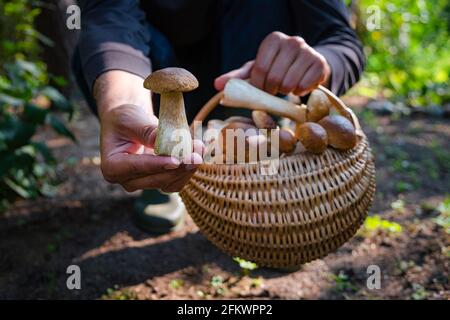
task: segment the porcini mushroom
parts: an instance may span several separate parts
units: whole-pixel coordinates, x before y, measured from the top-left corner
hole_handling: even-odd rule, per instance
[[[311,122],[307,122],[296,127],[296,131],[295,134],[306,150],[312,153],[319,154],[325,151],[327,147],[328,142],[327,133],[325,129],[320,125],[316,123]]]
[[[252,118],[257,128],[262,129],[275,129],[277,128],[277,124],[274,120],[267,112],[259,110],[254,110],[252,113]]]
[[[338,115],[329,115],[320,120],[319,124],[326,130],[328,138],[328,144],[333,147],[337,149],[344,150],[348,150],[352,148],[356,145],[357,141],[357,136],[353,125],[346,117]]]
[[[307,118],[309,122],[317,122],[329,114],[330,106],[331,104],[326,94],[320,90],[315,89],[311,93],[308,99],[307,104],[308,111],[307,112]]]
[[[258,131],[256,127],[250,124],[241,122],[231,122],[221,129],[221,133],[219,137],[219,143],[222,149],[222,153],[226,162],[231,162],[236,163],[240,160],[245,160],[243,161],[248,162],[249,158],[249,147],[247,139],[249,137],[258,135]]]
[[[144,87],[152,91],[161,95],[160,101],[159,120],[154,150],[156,154],[171,156],[181,159],[186,155],[192,152],[192,140],[186,116],[184,102],[182,93],[196,89],[198,86],[198,81],[189,71],[179,68],[166,68],[154,72],[147,77],[144,82]]]
[[[254,121],[250,118],[242,116],[232,116],[228,118],[223,121],[228,124],[229,123],[235,122],[246,123],[252,125],[254,125]]]
[[[223,98],[221,100],[221,104],[228,107],[242,108],[242,107],[253,110],[261,110],[273,115],[286,117],[298,122],[305,122],[306,120],[307,107],[304,105],[298,105],[289,101],[273,96],[253,86],[244,80],[234,78],[229,80],[225,86]]]
[[[297,143],[297,140],[293,131],[287,128],[283,128],[279,130],[279,151],[282,153],[290,154],[294,151]]]

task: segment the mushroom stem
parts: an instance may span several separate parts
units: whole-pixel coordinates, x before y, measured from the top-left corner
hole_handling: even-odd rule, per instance
[[[245,81],[240,79],[230,79],[227,83],[224,90],[224,96],[221,101],[221,104],[228,107],[246,108],[254,110],[261,110],[271,114],[286,117],[301,123],[306,122],[307,108],[303,105],[298,105],[291,102],[271,95],[261,90],[256,88]]]
[[[181,159],[183,156],[192,152],[192,140],[186,116],[183,96],[181,92],[167,92],[161,94],[160,103],[159,121],[155,145],[155,154],[171,156]]]

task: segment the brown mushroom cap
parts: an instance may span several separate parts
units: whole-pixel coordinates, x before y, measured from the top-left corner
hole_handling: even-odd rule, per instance
[[[297,139],[293,131],[287,128],[284,128],[279,130],[279,151],[282,153],[288,153],[286,154],[292,153],[295,149],[297,143]]]
[[[221,147],[225,162],[227,158],[233,156],[234,158],[234,163],[237,163],[238,147],[243,147],[238,140],[238,135],[232,135],[228,137],[233,138],[234,142],[233,143],[234,150],[227,149],[227,144],[230,148],[232,143],[227,141],[227,130],[231,130],[233,134],[238,130],[243,130],[244,135],[245,139],[245,161],[248,162],[249,154],[249,149],[248,142],[246,138],[258,134],[257,128],[253,125],[247,123],[239,122],[231,122],[224,126],[221,130],[219,137],[219,144]],[[233,154],[226,154],[231,152]]]
[[[235,122],[244,123],[252,125],[254,125],[254,123],[252,119],[247,117],[241,116],[232,116],[228,118],[223,121],[228,124],[231,123]]]
[[[309,122],[317,122],[329,114],[331,104],[326,94],[320,90],[316,89],[311,92],[311,93],[308,99],[307,104],[308,109],[307,114],[307,118]]]
[[[325,117],[318,122],[326,130],[328,137],[328,144],[333,147],[337,149],[344,150],[348,150],[352,148],[356,145],[357,139],[356,132],[354,127],[352,123],[346,118],[342,116],[338,115],[331,115]]]
[[[325,151],[327,147],[328,141],[327,133],[324,128],[320,125],[316,123],[310,122],[305,123],[297,126],[296,129],[296,135],[300,141],[307,151],[317,154],[319,154]]]
[[[191,91],[197,88],[199,84],[197,80],[194,75],[185,69],[172,67],[159,70],[152,73],[145,79],[144,83],[144,87],[154,92],[159,94],[171,92],[186,92]]]
[[[267,112],[259,110],[254,110],[252,113],[252,118],[256,126],[261,129],[275,129],[277,128],[277,124],[275,121]]]

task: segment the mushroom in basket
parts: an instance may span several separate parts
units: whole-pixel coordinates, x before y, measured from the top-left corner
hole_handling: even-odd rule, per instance
[[[316,90],[313,91],[308,101],[308,106],[303,105],[298,105],[294,103],[271,95],[254,87],[244,80],[236,79],[230,79],[224,88],[224,95],[220,104],[230,107],[244,107],[249,109],[262,111],[263,113],[258,112],[253,117],[254,122],[258,125],[265,127],[272,127],[271,121],[267,118],[268,114],[286,117],[296,122],[295,137],[299,139],[307,150],[313,153],[320,153],[326,150],[327,144],[337,149],[344,150],[348,150],[352,148],[356,145],[356,132],[354,126],[346,117],[339,115],[329,115],[330,104],[328,91]]]

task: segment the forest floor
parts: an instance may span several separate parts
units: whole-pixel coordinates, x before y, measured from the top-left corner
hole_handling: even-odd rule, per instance
[[[54,198],[18,202],[0,217],[0,299],[220,299],[224,298],[295,299],[450,299],[450,237],[448,233],[450,178],[450,119],[427,117],[410,117],[376,116],[370,111],[356,108],[372,146],[376,160],[377,178],[377,191],[375,201],[370,213],[374,218],[366,222],[356,236],[335,252],[322,259],[311,262],[294,272],[258,268],[248,273],[234,261],[207,241],[188,216],[184,229],[166,235],[150,237],[134,226],[130,218],[134,200],[139,193],[127,193],[118,186],[109,184],[103,180],[99,167],[98,140],[99,126],[95,117],[81,106],[71,126],[80,143],[74,144],[63,138],[48,137],[48,142],[58,158],[57,177],[61,183]],[[82,273],[82,290],[68,290],[66,286],[67,266],[77,263]],[[379,265],[382,274],[381,289],[368,289],[367,282],[369,265]]]

